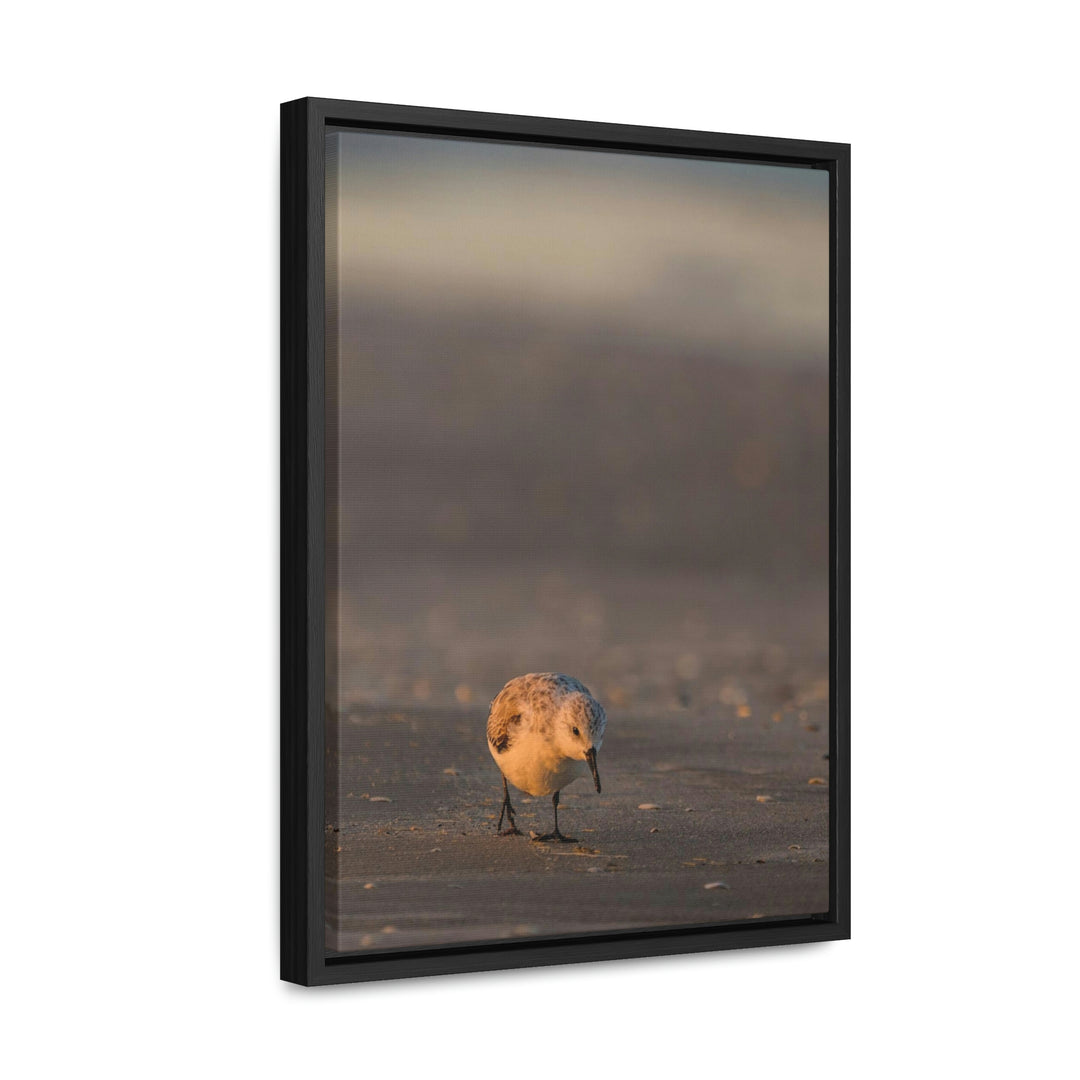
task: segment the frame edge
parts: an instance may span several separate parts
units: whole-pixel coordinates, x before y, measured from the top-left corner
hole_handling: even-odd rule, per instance
[[[280,424],[280,515],[280,977],[304,985],[310,984],[308,930],[313,913],[307,884],[310,859],[308,798],[310,763],[307,744],[308,650],[307,566],[309,554],[307,531],[309,489],[306,464],[308,453],[308,298],[310,282],[307,252],[307,228],[309,192],[307,161],[309,111],[305,101],[285,103],[280,108]]]

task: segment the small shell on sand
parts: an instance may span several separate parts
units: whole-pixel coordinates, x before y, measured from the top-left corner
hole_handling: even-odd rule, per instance
[[[656,810],[660,808],[657,804],[651,803],[643,803],[638,805],[638,810]]]
[[[704,884],[704,889],[708,890],[717,889],[724,889],[726,890],[730,888],[726,883],[718,881],[714,882]]]

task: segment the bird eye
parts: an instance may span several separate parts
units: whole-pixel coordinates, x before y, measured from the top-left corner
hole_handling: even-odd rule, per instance
[[[573,731],[574,736],[579,736],[580,732],[578,728],[574,726]]]

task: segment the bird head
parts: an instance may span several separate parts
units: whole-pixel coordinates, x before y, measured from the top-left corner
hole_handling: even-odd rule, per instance
[[[565,757],[585,761],[589,766],[597,792],[602,791],[597,765],[597,754],[602,744],[607,719],[602,706],[590,696],[577,695],[564,710],[557,723],[557,739],[559,748]]]

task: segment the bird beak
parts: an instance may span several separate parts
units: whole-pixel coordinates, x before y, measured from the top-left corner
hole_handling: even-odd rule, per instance
[[[597,793],[601,793],[601,784],[597,769],[596,756],[596,749],[591,747],[586,753],[586,760],[590,768],[594,780]]]

